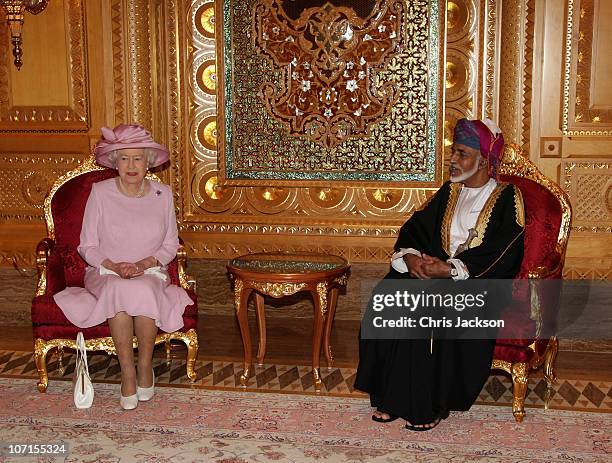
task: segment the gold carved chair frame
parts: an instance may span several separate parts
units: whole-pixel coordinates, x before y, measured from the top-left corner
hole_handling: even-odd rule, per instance
[[[556,268],[537,267],[529,270],[529,277],[531,281],[545,278],[556,273],[563,266],[570,230],[572,211],[568,196],[557,184],[542,174],[534,163],[529,160],[526,153],[517,145],[509,144],[505,150],[500,165],[499,174],[518,177],[530,180],[547,189],[556,199],[560,206],[562,216],[555,249],[560,258]],[[544,366],[544,378],[548,385],[545,401],[545,407],[548,408],[552,392],[552,386],[556,381],[554,366],[558,350],[558,341],[557,337],[551,337],[543,354],[539,354],[536,344],[539,339],[535,339],[527,348],[531,350],[532,354],[528,362],[511,362],[494,358],[491,369],[499,369],[511,374],[513,385],[513,402],[512,406],[513,414],[517,422],[521,422],[525,415],[524,405],[526,396],[529,372]],[[532,318],[535,318],[536,325],[540,325],[542,315],[538,305],[532,298]],[[530,284],[533,293],[535,288]]]

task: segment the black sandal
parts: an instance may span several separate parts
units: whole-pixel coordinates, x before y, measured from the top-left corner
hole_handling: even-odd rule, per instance
[[[375,415],[371,415],[373,416],[371,417],[373,421],[381,423],[389,423],[394,421],[398,419],[399,417],[397,416],[389,415],[389,418],[382,418]],[[385,412],[381,412],[379,413],[383,413]]]
[[[430,423],[423,425],[413,425],[407,422],[405,426],[406,429],[419,432],[424,431],[428,431],[433,429],[439,425],[441,421],[449,417],[449,412],[447,411],[440,415],[437,419]]]
[[[416,431],[418,432],[431,430],[438,426],[442,420],[443,419],[439,418],[434,421],[434,422],[423,425],[414,425],[407,423],[406,422],[405,428],[412,431]]]

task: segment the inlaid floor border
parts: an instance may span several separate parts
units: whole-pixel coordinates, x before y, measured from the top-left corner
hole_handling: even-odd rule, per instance
[[[154,364],[157,386],[173,386],[209,389],[302,394],[317,394],[314,389],[311,367],[307,365],[265,364],[261,366],[254,363],[254,369],[247,388],[241,387],[239,379],[242,372],[242,362],[231,361],[198,359],[195,366],[197,380],[193,383],[186,377],[186,360],[178,358],[165,359],[155,357]],[[550,393],[549,408],[597,412],[612,412],[612,381],[592,381],[581,379],[559,378]],[[367,397],[367,395],[353,388],[356,368],[334,367],[330,369],[321,367],[323,386],[320,394],[351,397]],[[32,352],[0,350],[0,377],[33,378],[32,386],[36,387],[38,375]],[[491,374],[476,403],[481,404],[510,406],[512,402],[512,383],[509,376],[502,374]],[[116,357],[101,353],[89,353],[88,358],[90,374],[94,382],[105,382],[118,383],[120,379],[120,369]],[[50,389],[56,380],[68,381],[72,379],[75,357],[73,352],[65,351],[61,369],[57,355],[51,353],[46,357]],[[541,408],[546,406],[547,384],[542,378],[530,377],[527,389],[525,406]]]

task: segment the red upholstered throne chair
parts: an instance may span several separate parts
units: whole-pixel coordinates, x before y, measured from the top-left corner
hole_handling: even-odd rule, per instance
[[[507,145],[500,164],[500,180],[516,184],[522,193],[525,211],[524,257],[517,279],[524,280],[529,279],[529,284],[521,285],[524,290],[522,296],[515,294],[513,305],[506,309],[504,319],[511,320],[499,332],[495,348],[492,369],[501,369],[512,375],[513,385],[513,415],[518,423],[525,417],[524,405],[529,372],[543,366],[545,379],[550,389],[555,380],[554,366],[558,349],[558,340],[549,333],[554,331],[559,294],[552,286],[533,284],[542,279],[561,280],[571,221],[571,207],[567,196],[558,185],[543,175],[517,145]]]
[[[82,286],[86,264],[77,252],[84,210],[92,184],[117,175],[117,170],[98,167],[91,157],[78,168],[57,179],[45,201],[44,208],[48,234],[37,246],[37,263],[39,279],[36,295],[33,300],[31,313],[35,343],[35,360],[39,375],[38,390],[45,393],[48,383],[46,356],[50,349],[57,348],[61,362],[64,348],[76,348],[75,340],[78,332],[83,330],[87,351],[103,350],[110,354],[116,353],[107,322],[87,329],[80,329],[69,322],[54,301],[53,295],[69,286]],[[181,340],[187,345],[187,375],[194,382],[196,378],[194,367],[198,349],[197,326],[197,300],[195,292],[195,281],[186,275],[184,269],[186,257],[185,251],[180,249],[168,268],[171,282],[186,289],[194,304],[187,307],[183,316],[184,326],[181,331],[170,333],[158,332],[155,344],[165,343],[168,356],[171,340]],[[159,180],[156,176],[148,174],[147,178]],[[134,336],[134,348],[138,346]]]

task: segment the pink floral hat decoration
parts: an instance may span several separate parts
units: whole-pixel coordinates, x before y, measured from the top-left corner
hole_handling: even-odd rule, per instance
[[[96,157],[96,162],[103,166],[112,168],[116,167],[110,162],[109,155],[112,151],[134,148],[147,148],[155,151],[157,155],[154,162],[150,167],[156,167],[168,161],[169,157],[169,153],[166,147],[155,142],[151,136],[150,132],[140,125],[128,125],[122,124],[112,129],[105,127],[101,128],[102,135],[101,139],[97,142],[94,148],[94,153]]]

